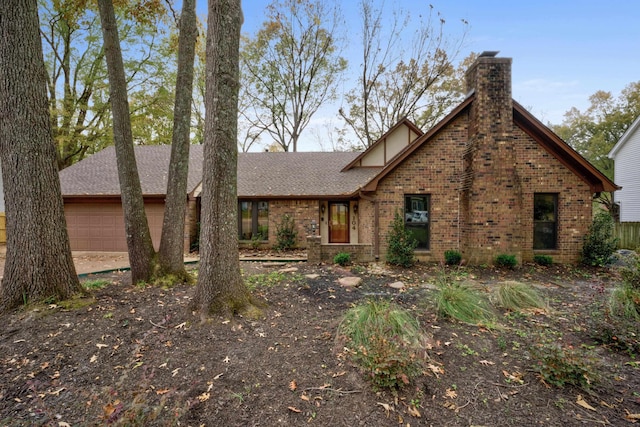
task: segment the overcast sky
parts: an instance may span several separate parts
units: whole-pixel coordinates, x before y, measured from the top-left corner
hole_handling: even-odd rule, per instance
[[[622,0],[594,1],[539,0],[534,2],[491,0],[426,1],[386,0],[386,7],[397,4],[416,13],[432,4],[446,21],[446,29],[454,37],[459,36],[462,29],[461,18],[470,23],[462,58],[470,53],[492,50],[500,51],[499,57],[512,57],[513,97],[545,123],[561,124],[565,112],[574,106],[582,110],[589,106],[588,97],[598,90],[610,91],[615,97],[629,83],[640,80],[640,0]],[[243,0],[245,19],[243,33],[254,33],[264,20],[264,10],[269,1],[261,0]],[[350,49],[359,48],[360,25],[356,0],[340,2],[351,32],[346,36],[352,41]],[[315,121],[332,120],[336,125],[341,122],[335,117],[339,104],[334,108],[326,108]],[[311,140],[301,148],[307,150],[319,149]],[[359,58],[359,50],[344,54],[348,59]],[[356,70],[358,63],[351,66]]]

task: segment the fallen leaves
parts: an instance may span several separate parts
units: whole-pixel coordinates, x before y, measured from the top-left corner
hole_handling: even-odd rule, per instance
[[[578,395],[577,398],[576,403],[580,406],[584,408],[592,411],[596,411],[596,409],[586,402],[582,396],[583,395]]]
[[[297,384],[295,380],[291,380],[288,386],[289,390],[294,391],[297,389]]]

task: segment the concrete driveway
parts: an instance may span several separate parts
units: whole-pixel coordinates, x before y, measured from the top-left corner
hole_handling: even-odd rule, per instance
[[[96,252],[74,251],[72,254],[77,274],[82,275],[104,271],[122,269],[128,269],[130,265],[127,252]],[[2,245],[0,248],[0,272],[2,277],[4,270],[6,246]],[[198,260],[198,256],[185,257],[185,262]]]

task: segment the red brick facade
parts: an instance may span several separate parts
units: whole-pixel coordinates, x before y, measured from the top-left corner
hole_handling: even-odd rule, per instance
[[[404,216],[405,196],[429,196],[429,248],[415,252],[422,261],[443,262],[445,250],[458,250],[470,264],[492,264],[498,254],[514,255],[519,262],[531,261],[536,254],[552,255],[554,262],[571,263],[579,261],[583,238],[591,223],[593,193],[600,191],[614,191],[615,185],[511,99],[511,58],[493,58],[489,55],[480,57],[467,73],[468,98],[445,119],[385,164],[377,176],[363,184],[362,191],[352,196],[350,208],[358,204],[355,238],[348,244],[328,246],[326,238],[312,238],[305,240],[311,220],[325,220],[317,209],[328,200],[270,201],[270,244],[275,244],[275,227],[282,215],[288,213],[296,219],[300,248],[309,245],[309,261],[331,261],[336,252],[350,252],[355,260],[385,259],[388,233],[396,211]],[[550,194],[558,200],[555,212],[556,247],[552,250],[534,250],[534,196],[538,193]]]

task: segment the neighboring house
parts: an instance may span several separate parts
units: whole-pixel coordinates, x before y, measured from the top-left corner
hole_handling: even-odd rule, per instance
[[[277,227],[286,213],[295,220],[299,247],[306,247],[310,262],[331,261],[337,252],[348,252],[358,261],[385,260],[387,237],[396,211],[419,242],[415,254],[423,261],[442,261],[446,250],[458,249],[469,263],[491,263],[497,254],[513,254],[521,261],[531,261],[535,254],[552,255],[555,262],[575,262],[579,259],[583,238],[591,224],[593,195],[603,191],[615,191],[617,186],[511,98],[511,59],[495,57],[490,53],[481,55],[467,73],[468,97],[446,117],[425,134],[407,119],[399,122],[366,151],[357,153],[240,153],[238,161],[238,232],[242,244],[248,245],[256,238],[265,246],[275,245]],[[117,241],[124,251],[124,231],[119,204],[114,150],[109,148],[61,172],[61,181],[73,249],[107,247]],[[170,147],[135,147],[148,214],[161,215]],[[185,199],[189,206],[185,248],[195,237],[202,166],[202,146],[191,146],[190,184]],[[160,222],[151,220],[155,245],[159,242]]]
[[[626,131],[609,153],[608,157],[614,160],[614,181],[623,187],[615,193],[614,202],[619,206],[619,218],[620,222],[640,222],[640,169],[637,162],[640,158],[640,117],[638,117]]]

